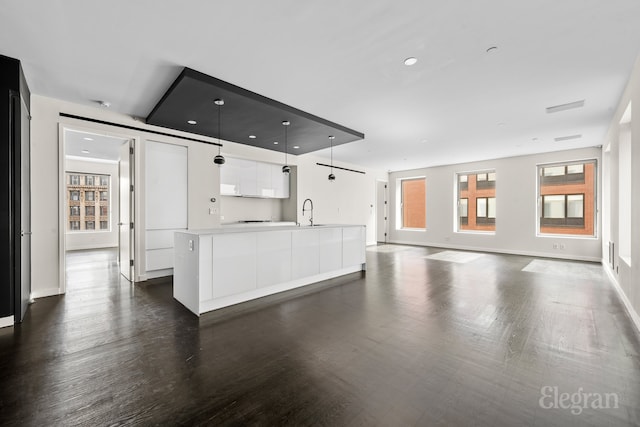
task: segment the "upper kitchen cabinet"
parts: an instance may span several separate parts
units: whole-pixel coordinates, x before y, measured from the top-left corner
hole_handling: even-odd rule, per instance
[[[269,198],[289,198],[289,176],[282,173],[280,165],[228,157],[226,163],[220,167],[220,195]]]

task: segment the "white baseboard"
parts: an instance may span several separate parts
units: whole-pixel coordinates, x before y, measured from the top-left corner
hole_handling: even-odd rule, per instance
[[[624,292],[617,280],[613,272],[605,261],[601,259],[603,267],[607,274],[620,300],[623,304],[629,316],[637,331],[640,332],[640,316],[635,310],[633,306]]]
[[[10,316],[6,317],[0,318],[0,328],[9,327],[9,326],[13,326],[15,322],[14,321],[14,316]]]
[[[526,251],[478,247],[464,246],[459,245],[436,243],[438,244],[420,243],[398,240],[394,240],[387,242],[393,244],[400,244],[425,247],[441,248],[445,249],[460,250],[505,254],[538,257],[571,260],[595,262],[601,263],[601,258],[597,257],[574,255],[553,254],[544,252]]]
[[[53,288],[48,288],[36,290],[31,291],[31,298],[34,299],[52,296],[58,295],[62,295],[59,287],[51,287]]]

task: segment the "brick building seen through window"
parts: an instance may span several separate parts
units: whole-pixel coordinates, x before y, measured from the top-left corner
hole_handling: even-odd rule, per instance
[[[538,167],[540,208],[539,229],[540,234],[559,234],[591,236],[595,236],[595,161],[569,163],[549,165],[542,165]]]
[[[426,229],[426,182],[424,178],[414,178],[410,179],[405,179],[401,180],[401,208],[402,228]]]
[[[67,172],[66,176],[68,217],[67,222],[67,230],[80,232],[85,231],[95,231],[97,222],[99,225],[99,230],[105,231],[109,231],[110,191],[109,184],[110,178],[108,175],[74,172]]]
[[[458,188],[458,231],[482,231],[491,232],[496,230],[496,195],[495,191],[496,181],[496,174],[494,170],[484,172],[457,174]]]

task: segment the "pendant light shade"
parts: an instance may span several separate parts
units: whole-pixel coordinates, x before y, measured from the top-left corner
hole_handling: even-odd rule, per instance
[[[284,135],[285,155],[285,164],[282,168],[282,172],[285,174],[289,174],[291,170],[291,168],[287,163],[287,151],[288,147],[287,138],[287,129],[290,124],[290,122],[285,120],[285,121],[281,122],[284,127]]]
[[[223,165],[227,160],[220,154],[221,148],[221,141],[220,137],[221,133],[221,106],[225,104],[223,99],[215,99],[214,102],[217,105],[218,109],[218,141],[219,147],[218,145],[219,152],[214,158],[214,163],[218,165]]]
[[[333,136],[329,136],[331,151],[331,172],[328,176],[328,180],[331,182],[335,181],[335,176],[333,173],[333,156],[332,152],[333,140],[336,138]]]

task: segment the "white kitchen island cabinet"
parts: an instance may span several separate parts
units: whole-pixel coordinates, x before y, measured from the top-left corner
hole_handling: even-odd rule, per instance
[[[303,226],[228,228],[175,232],[175,255],[173,289],[174,297],[196,315],[224,307],[281,292],[354,272],[365,270],[365,227],[360,225],[324,225],[315,227]]]

